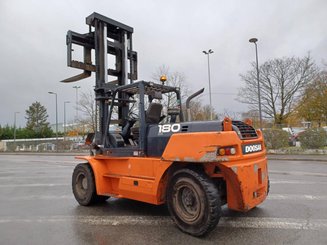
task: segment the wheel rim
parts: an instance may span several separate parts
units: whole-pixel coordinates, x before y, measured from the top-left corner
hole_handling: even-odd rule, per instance
[[[76,184],[75,182],[76,191],[79,197],[85,197],[87,193],[88,185],[88,181],[86,175],[83,173],[79,173],[76,178]]]
[[[177,184],[175,190],[173,200],[177,215],[185,222],[190,224],[195,222],[200,218],[201,214],[202,205],[201,203],[199,194],[197,190],[190,184],[186,182],[182,182],[182,183]]]

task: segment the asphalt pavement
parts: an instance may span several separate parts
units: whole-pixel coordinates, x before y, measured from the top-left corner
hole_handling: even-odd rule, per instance
[[[303,157],[285,158],[279,155],[269,156],[269,171],[271,183],[271,190],[267,200],[261,205],[247,213],[238,213],[223,207],[223,215],[217,228],[207,236],[203,238],[196,238],[180,232],[174,225],[170,218],[165,205],[156,206],[130,200],[110,198],[107,202],[101,205],[89,207],[83,207],[78,205],[73,196],[71,189],[71,176],[74,166],[80,162],[71,156],[59,155],[4,155],[0,154],[0,244],[159,244],[292,244],[327,244],[327,160],[325,156],[311,157],[307,156]]]

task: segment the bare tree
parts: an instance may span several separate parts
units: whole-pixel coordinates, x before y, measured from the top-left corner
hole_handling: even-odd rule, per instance
[[[94,92],[90,90],[90,91],[81,93],[77,108],[82,113],[84,117],[82,117],[79,121],[82,125],[86,125],[89,130],[93,130],[94,133],[96,129],[95,120],[95,101]]]
[[[164,83],[167,85],[180,88],[181,94],[181,98],[184,103],[191,92],[190,91],[185,81],[185,77],[183,73],[177,72],[171,72],[168,66],[163,65],[157,69],[155,73],[153,73],[152,78],[156,82],[160,83],[160,78],[163,74],[167,77],[167,81]],[[198,121],[199,120],[210,120],[210,105],[204,105],[197,99],[190,102],[191,116],[192,120]],[[174,93],[169,93],[163,99],[162,105],[166,108],[173,107],[177,105],[177,99]],[[213,119],[218,119],[218,115],[212,107]]]
[[[162,66],[158,68],[154,74],[152,75],[152,79],[157,82],[160,83],[160,77],[164,74],[167,78],[167,82],[166,80],[165,85],[176,87],[180,88],[182,100],[185,101],[189,94],[189,90],[185,82],[185,76],[183,73],[177,72],[171,72],[168,66],[162,65]],[[165,99],[164,97],[163,103],[164,107],[168,108],[169,107],[173,107],[177,105],[177,98],[176,98],[174,93],[168,93],[166,97]]]
[[[241,120],[242,116],[242,113],[240,112],[231,111],[231,110],[224,108],[224,111],[221,113],[219,113],[219,117],[222,118],[228,117],[234,120]]]
[[[292,111],[295,101],[301,94],[306,85],[316,76],[317,68],[309,55],[303,58],[286,58],[269,60],[260,66],[259,70],[260,78],[261,96],[262,110],[264,117],[273,118],[275,124],[283,124]],[[258,109],[257,81],[256,64],[252,63],[253,69],[245,74],[241,74],[241,79],[246,83],[239,91],[237,100],[244,103],[249,104],[250,109]]]
[[[259,114],[258,110],[249,110],[249,111],[241,113],[241,118],[244,122],[245,119],[251,119],[253,123],[254,126],[256,127],[260,127],[260,123]],[[264,126],[267,124],[264,120],[263,122]]]

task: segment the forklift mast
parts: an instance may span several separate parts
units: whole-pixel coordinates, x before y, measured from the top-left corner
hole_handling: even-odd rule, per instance
[[[97,13],[93,13],[86,18],[86,23],[89,27],[89,32],[84,34],[77,33],[69,30],[66,37],[67,51],[67,66],[83,70],[83,73],[61,81],[65,83],[75,82],[85,78],[90,77],[92,72],[96,72],[95,87],[94,86],[96,105],[96,125],[95,140],[102,146],[105,140],[106,127],[109,114],[108,109],[113,101],[113,92],[117,86],[132,84],[137,78],[137,53],[133,51],[132,40],[133,28],[104,16]],[[122,119],[127,117],[129,112],[128,95],[123,92],[119,92],[117,100],[119,104],[118,117]],[[73,45],[77,45],[83,47],[83,61],[73,60]],[[115,63],[115,67],[109,69],[108,60],[109,56]],[[92,59],[92,50],[94,50],[95,59]],[[108,82],[109,78],[113,76],[114,80]]]

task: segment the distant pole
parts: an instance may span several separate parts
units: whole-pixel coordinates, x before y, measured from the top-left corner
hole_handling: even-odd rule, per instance
[[[212,106],[211,88],[210,70],[210,64],[209,55],[215,52],[212,51],[214,50],[209,49],[208,51],[203,51],[204,54],[207,55],[208,67],[208,72],[209,88],[209,93],[210,109],[210,120],[212,120],[213,119]]]
[[[260,86],[259,73],[258,58],[257,43],[258,39],[256,38],[252,38],[248,41],[251,43],[254,43],[255,45],[256,61],[257,78],[257,82],[258,96],[259,115],[260,124],[260,128],[262,131],[262,118],[261,101],[261,91]]]
[[[14,148],[16,148],[16,115],[20,112],[14,112]],[[14,150],[15,152],[15,149]]]
[[[58,153],[58,108],[57,103],[58,105],[57,100],[57,93],[53,92],[49,92],[47,93],[55,95],[56,111],[56,150]]]
[[[66,104],[71,102],[69,101],[64,101],[64,126],[63,124],[64,132],[64,139],[66,136]]]

